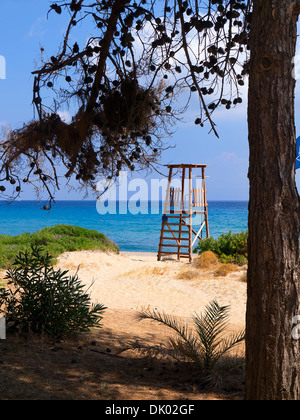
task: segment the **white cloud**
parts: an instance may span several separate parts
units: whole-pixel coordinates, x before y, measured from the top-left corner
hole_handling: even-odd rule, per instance
[[[62,110],[64,111],[59,111],[56,113],[60,116],[61,120],[65,122],[66,123],[70,123],[72,119],[72,117],[70,113],[66,110]]]
[[[43,37],[46,32],[45,30],[47,19],[44,17],[39,17],[33,24],[27,34],[27,38],[37,37],[39,38]]]

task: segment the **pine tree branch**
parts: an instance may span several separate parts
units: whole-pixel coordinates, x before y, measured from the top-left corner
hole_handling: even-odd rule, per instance
[[[297,15],[298,17],[300,13],[300,0],[292,0],[291,5],[293,12],[293,14]]]
[[[181,30],[183,48],[187,61],[191,74],[192,79],[194,84],[196,88],[206,116],[216,137],[219,138],[219,136],[217,132],[215,127],[215,123],[213,122],[202,93],[193,70],[193,67],[188,48],[188,43],[185,35],[184,24],[185,23],[184,18],[182,13],[180,14]],[[183,7],[182,0],[178,0],[178,3],[181,11]]]

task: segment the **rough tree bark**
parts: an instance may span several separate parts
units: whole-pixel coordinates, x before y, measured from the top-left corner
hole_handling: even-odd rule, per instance
[[[300,313],[299,250],[300,215],[299,198],[295,182],[296,139],[294,117],[294,97],[295,81],[293,77],[293,61],[296,46],[298,10],[297,1],[285,0],[254,0],[254,10],[251,31],[251,53],[248,115],[250,156],[249,252],[246,357],[246,400],[300,400],[300,341],[292,339],[293,318]]]

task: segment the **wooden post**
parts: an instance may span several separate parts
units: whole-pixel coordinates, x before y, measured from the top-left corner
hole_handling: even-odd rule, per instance
[[[179,225],[179,235],[178,250],[177,259],[180,260],[181,247],[182,243],[182,223],[183,225],[182,217],[184,209],[184,199],[185,175],[185,168],[182,168],[182,180],[181,199],[181,211]]]
[[[168,183],[167,187],[166,198],[164,208],[164,213],[162,214],[166,215],[167,213],[168,202],[170,199],[170,189],[172,177],[172,172],[173,170],[171,166],[169,170]]]
[[[192,224],[192,169],[190,166],[189,171],[189,258],[190,264],[192,261],[192,231],[193,233]]]
[[[172,172],[173,170],[171,166],[169,169],[169,175],[168,180],[167,191],[164,208],[164,211],[162,219],[162,224],[160,240],[159,244],[158,257],[158,261],[161,261],[161,254],[162,250],[163,242],[164,229],[166,224],[166,219],[168,204],[169,199],[170,201],[170,188],[172,177]]]
[[[209,230],[208,213],[207,195],[206,186],[205,174],[205,170],[206,169],[202,168],[203,190],[204,188],[204,207],[205,217],[206,233],[206,237],[209,238]]]

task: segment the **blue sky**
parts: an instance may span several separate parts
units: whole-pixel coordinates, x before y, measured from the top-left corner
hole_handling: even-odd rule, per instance
[[[49,56],[55,54],[64,34],[66,26],[66,17],[51,13],[47,20],[47,13],[51,2],[47,0],[1,0],[1,9],[0,24],[1,32],[0,55],[5,57],[6,63],[6,80],[0,80],[0,125],[9,125],[13,128],[19,127],[33,118],[32,93],[32,85],[33,79],[31,72],[39,61],[40,46],[45,48]],[[218,111],[215,118],[220,139],[208,133],[210,127],[199,128],[194,125],[194,121],[197,116],[197,108],[193,106],[188,110],[183,122],[178,125],[174,134],[168,141],[171,146],[175,146],[164,153],[161,163],[205,163],[210,165],[207,171],[208,178],[207,185],[209,200],[248,200],[248,143],[247,138],[246,91],[243,92],[244,103],[238,108],[226,112]],[[76,193],[69,193],[63,188],[56,196],[57,199],[79,199],[83,196]],[[296,119],[299,129],[296,134],[300,135],[300,122],[298,117],[300,106],[300,87],[298,82],[296,92]],[[23,192],[22,199],[34,199],[35,195],[30,189]],[[82,33],[83,39],[87,39],[89,33]],[[300,186],[300,170],[296,177]],[[154,172],[150,177],[159,177]]]

